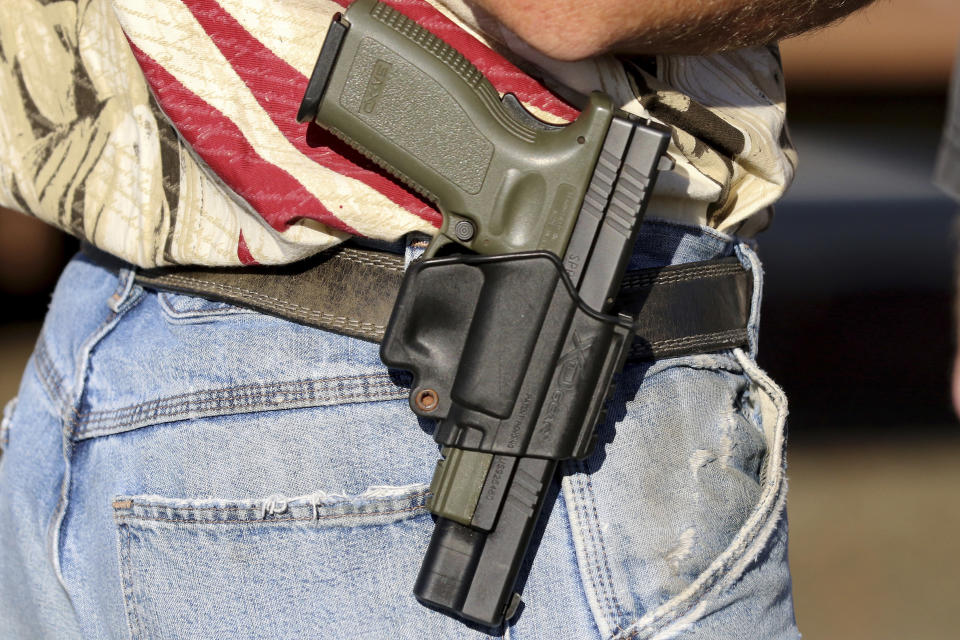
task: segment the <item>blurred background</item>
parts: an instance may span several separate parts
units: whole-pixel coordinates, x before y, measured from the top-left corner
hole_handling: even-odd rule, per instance
[[[960,3],[956,0],[882,0],[837,26],[782,43],[791,133],[801,158],[797,179],[759,243],[767,274],[759,361],[786,390],[790,403],[788,468],[791,559],[797,619],[806,639],[944,639],[960,637],[955,611],[960,595],[960,430],[951,409],[949,379],[953,355],[952,306],[958,206],[930,184],[944,118],[948,79],[960,36]]]
[[[956,0],[883,0],[839,25],[783,43],[791,133],[802,160],[796,183],[778,207],[774,225],[759,238],[767,276],[759,359],[790,397],[789,508],[794,594],[799,626],[808,639],[953,639],[960,636],[954,613],[960,594],[960,433],[951,409],[949,387],[953,347],[951,324],[956,205],[930,184],[943,119],[950,67],[960,38],[960,3]],[[15,395],[20,373],[28,357],[57,274],[76,246],[72,240],[22,215],[0,209],[0,403]]]

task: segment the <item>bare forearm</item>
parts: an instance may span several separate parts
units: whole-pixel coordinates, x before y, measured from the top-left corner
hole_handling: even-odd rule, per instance
[[[491,13],[530,45],[551,57],[563,60],[574,60],[607,52],[699,54],[768,43],[831,23],[874,0],[470,0]]]

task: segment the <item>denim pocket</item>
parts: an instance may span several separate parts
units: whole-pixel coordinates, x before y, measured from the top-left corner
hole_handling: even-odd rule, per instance
[[[153,496],[119,496],[113,502],[126,611],[132,639],[211,638],[426,637],[425,615],[415,606],[396,607],[396,619],[382,620],[385,602],[412,601],[411,584],[432,524],[425,507],[426,485],[404,487],[374,487],[356,496],[335,496],[322,493],[296,497],[272,496],[254,501],[177,500]],[[377,624],[392,630],[381,636]]]
[[[591,459],[571,465],[563,484],[585,587],[602,637],[639,639],[690,632],[692,637],[724,638],[731,630],[750,628],[754,638],[792,637],[793,617],[785,548],[783,439],[786,408],[783,394],[744,352],[737,350],[731,353],[690,356],[626,370],[611,408],[613,420],[600,430],[603,444]]]
[[[407,413],[406,400],[349,402],[345,404],[212,416],[157,424],[76,440],[69,514],[64,524],[65,576],[78,607],[88,619],[99,619],[114,605],[109,628],[129,627],[132,638],[364,638],[485,637],[444,616],[425,609],[416,602],[412,589],[434,525],[424,504],[438,448]]]

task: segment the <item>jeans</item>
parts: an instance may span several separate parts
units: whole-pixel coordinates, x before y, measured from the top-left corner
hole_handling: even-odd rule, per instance
[[[425,502],[438,451],[429,421],[419,421],[407,407],[408,378],[381,365],[376,345],[217,302],[139,287],[128,270],[115,274],[79,255],[63,273],[18,396],[4,414],[0,483],[0,634],[5,638],[372,638],[647,639],[796,638],[788,563],[784,473],[785,403],[783,394],[754,362],[761,279],[759,263],[750,246],[713,231],[648,221],[632,261],[636,268],[738,255],[755,276],[750,348],[626,366],[613,396],[595,455],[565,465],[534,562],[526,568],[521,613],[503,630],[476,629],[418,605],[411,590],[433,526]]]

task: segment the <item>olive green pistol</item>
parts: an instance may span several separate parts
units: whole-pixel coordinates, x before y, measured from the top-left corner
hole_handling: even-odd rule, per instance
[[[434,438],[444,448],[431,485],[430,508],[438,520],[413,592],[423,604],[469,621],[495,627],[511,617],[518,607],[517,579],[559,461],[587,457],[595,448],[595,432],[616,373],[622,368],[633,334],[632,318],[610,313],[659,170],[667,165],[668,129],[617,110],[608,96],[593,92],[577,120],[563,127],[538,120],[511,93],[502,97],[484,75],[456,50],[390,6],[373,0],[358,0],[332,22],[297,116],[301,122],[316,121],[439,208],[444,221],[422,259],[408,269],[380,350],[384,364],[413,372],[410,406],[417,415],[438,420]]]

